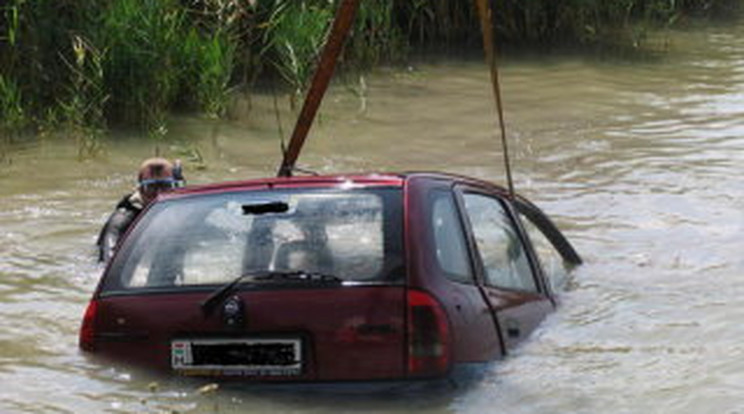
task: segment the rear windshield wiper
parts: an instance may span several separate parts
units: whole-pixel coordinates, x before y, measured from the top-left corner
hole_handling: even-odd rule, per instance
[[[320,283],[341,283],[343,280],[336,276],[317,272],[299,271],[260,271],[258,272],[250,272],[243,274],[211,293],[201,304],[202,310],[206,317],[211,314],[216,306],[220,303],[242,282],[247,279],[258,282],[273,281],[301,282]]]

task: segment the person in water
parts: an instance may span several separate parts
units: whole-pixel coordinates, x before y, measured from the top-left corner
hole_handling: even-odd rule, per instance
[[[144,208],[158,196],[161,192],[183,186],[185,182],[182,173],[180,161],[176,159],[175,164],[164,158],[151,158],[144,161],[140,167],[138,175],[138,185],[135,191],[123,197],[104,225],[97,240],[97,244],[99,252],[99,262],[106,262],[113,254],[121,237],[125,234],[130,225]]]

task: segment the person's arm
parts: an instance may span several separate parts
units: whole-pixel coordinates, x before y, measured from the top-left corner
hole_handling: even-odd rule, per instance
[[[137,211],[120,207],[119,206],[111,215],[102,229],[99,235],[97,243],[99,250],[99,262],[105,262],[109,260],[113,254],[121,238],[133,221],[137,214]]]

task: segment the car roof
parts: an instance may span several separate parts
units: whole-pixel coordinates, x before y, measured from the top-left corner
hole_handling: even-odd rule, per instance
[[[506,190],[502,187],[486,181],[469,177],[449,173],[437,172],[406,172],[404,173],[358,173],[344,174],[262,178],[245,180],[228,181],[184,187],[161,195],[158,199],[170,199],[186,197],[196,195],[278,188],[328,188],[349,186],[354,188],[377,187],[383,186],[390,187],[402,187],[405,183],[413,178],[425,178],[456,182],[472,185],[479,187],[485,187],[500,193],[506,194]]]

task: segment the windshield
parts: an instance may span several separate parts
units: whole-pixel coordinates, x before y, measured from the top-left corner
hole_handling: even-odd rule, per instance
[[[261,272],[311,272],[335,276],[343,281],[395,281],[403,278],[402,239],[402,201],[399,187],[349,190],[310,189],[249,191],[197,196],[163,201],[152,206],[127,239],[108,272],[104,284],[103,292],[223,284],[243,274]]]

